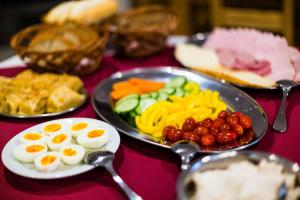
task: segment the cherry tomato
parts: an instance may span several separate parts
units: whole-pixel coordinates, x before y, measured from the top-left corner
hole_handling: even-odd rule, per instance
[[[232,131],[228,131],[226,132],[219,132],[221,133],[217,134],[216,139],[218,143],[223,145],[224,144],[228,144],[234,141],[237,137],[236,133]]]
[[[201,126],[203,126],[203,121],[198,121],[200,122],[196,122],[196,127]]]
[[[213,120],[212,127],[214,127],[218,128],[223,124],[225,123],[225,120],[220,118],[216,118],[218,119]]]
[[[232,131],[233,131],[238,135],[236,136],[241,136],[244,132],[243,126],[239,124],[234,125],[232,127]]]
[[[172,126],[166,126],[163,130],[163,132],[162,133],[165,138],[167,138],[168,133],[173,129],[176,129],[176,127]]]
[[[229,115],[231,116],[238,116],[240,118],[243,114],[240,112],[234,112]]]
[[[222,131],[220,132],[227,131],[231,130],[231,125],[226,123],[224,125],[223,123],[220,127],[220,131]]]
[[[208,128],[207,128],[203,126],[198,126],[192,131],[195,133],[199,135],[199,136],[204,134],[208,134],[209,132]]]
[[[236,116],[229,116],[226,120],[227,123],[231,125],[234,125],[239,123],[239,117],[235,115]]]
[[[181,139],[182,139],[183,135],[183,131],[179,129],[172,129],[167,133],[167,137],[169,141],[175,142]]]
[[[196,122],[194,118],[187,118],[183,124],[182,126],[182,130],[185,132],[193,131],[196,127]]]
[[[183,140],[194,142],[199,144],[200,142],[200,138],[196,133],[190,132],[184,132],[183,135]]]
[[[216,135],[220,132],[218,128],[214,127],[211,127],[209,130],[210,134],[215,135]]]
[[[218,118],[226,120],[226,119],[228,116],[228,112],[226,111],[220,111],[218,114]]]
[[[201,145],[204,146],[211,146],[215,144],[215,139],[214,135],[210,134],[205,134],[201,136]]]
[[[209,118],[206,118],[206,119],[202,121],[202,125],[207,128],[213,127],[212,126],[212,124],[213,120]]]
[[[242,115],[240,118],[240,124],[244,127],[242,128],[247,129],[251,127],[252,126],[252,122],[250,117],[246,115]]]

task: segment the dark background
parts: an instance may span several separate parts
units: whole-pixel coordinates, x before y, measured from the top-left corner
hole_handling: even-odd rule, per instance
[[[42,16],[51,8],[63,0],[0,0],[0,60],[2,60],[14,54],[13,53],[9,46],[9,41],[12,35],[21,29],[32,24],[39,23]],[[210,24],[210,17],[208,2],[210,0],[181,0],[184,1],[189,1],[189,20],[190,24],[188,29],[178,30],[176,34],[185,34],[190,35],[197,32],[206,32],[211,30],[212,28]],[[280,0],[226,0],[228,4],[241,7],[270,9],[268,8],[280,9],[281,5]],[[300,12],[296,12],[300,10],[300,1],[295,0],[294,13],[294,25],[295,29],[294,34],[294,46],[300,46],[300,26],[296,26],[300,23]],[[130,5],[135,6],[147,4],[151,3],[170,4],[170,0],[119,0],[122,9],[126,9]]]

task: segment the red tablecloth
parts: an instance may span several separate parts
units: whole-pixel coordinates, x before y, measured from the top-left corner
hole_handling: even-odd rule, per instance
[[[146,200],[161,199],[167,200],[176,198],[175,188],[176,180],[179,174],[179,161],[170,151],[146,144],[128,137],[121,134],[121,144],[116,154],[116,158],[114,164],[116,170],[127,183],[133,189]],[[119,188],[113,182],[108,174],[103,169],[96,169],[81,175],[69,178],[57,180],[36,180],[24,178],[16,175],[5,169],[2,162],[0,164],[0,199],[20,199],[29,200],[42,199],[65,199],[126,199]],[[276,133],[269,129],[266,135],[254,149],[275,153],[296,162],[300,163],[300,133],[298,133],[300,126],[300,90],[296,89],[291,95],[288,100],[287,107],[287,114],[289,131],[283,134]],[[173,56],[173,49],[167,49],[158,55],[146,59],[136,60],[106,56],[103,58],[101,67],[95,73],[83,78],[86,87],[90,96],[96,84],[114,72],[136,67],[167,66],[179,66]],[[0,148],[1,152],[7,142],[15,135],[19,132],[31,126],[51,119],[33,119],[29,120],[17,119],[0,118]],[[281,94],[277,91],[255,90],[244,90],[248,93],[264,108],[268,116],[270,128],[276,112],[280,105]],[[85,106],[74,112],[60,117],[83,117],[98,118],[93,110],[90,101]],[[24,68],[14,68],[12,69],[0,69],[0,75],[4,75],[13,76]]]

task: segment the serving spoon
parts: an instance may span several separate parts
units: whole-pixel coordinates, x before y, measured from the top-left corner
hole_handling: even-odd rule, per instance
[[[94,151],[96,152],[92,152],[86,155],[85,160],[84,158],[86,164],[92,165],[96,167],[103,167],[112,175],[113,179],[120,187],[126,195],[130,200],[142,200],[142,198],[133,191],[127,185],[122,179],[116,172],[113,167],[112,163],[114,158],[114,154],[112,152],[108,151]]]
[[[199,151],[199,149],[198,145],[192,142],[183,141],[179,141],[171,145],[171,150],[175,153],[179,155],[181,160],[181,170],[184,171],[188,169],[189,169],[191,160],[194,158]]]
[[[281,105],[277,114],[274,122],[273,127],[274,130],[282,133],[287,131],[286,112],[286,100],[288,96],[288,95],[292,88],[298,85],[298,83],[294,81],[290,80],[281,80],[277,81],[277,83],[278,87],[282,90],[282,100]]]

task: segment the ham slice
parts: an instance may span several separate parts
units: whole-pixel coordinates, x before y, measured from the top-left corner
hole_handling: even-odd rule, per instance
[[[232,51],[230,50],[226,50],[220,49],[222,50],[217,50],[217,54],[220,60],[220,63],[224,66],[228,66],[226,67],[238,70],[242,70],[251,71],[259,75],[264,76],[265,76],[271,73],[271,69],[270,64],[268,61],[258,61],[252,56],[245,53]]]
[[[221,62],[226,64],[226,66],[246,70],[253,71],[258,74],[262,75],[275,81],[283,79],[291,79],[300,80],[300,53],[293,48],[289,47],[284,37],[276,36],[272,33],[262,32],[252,29],[239,28],[235,29],[230,29],[216,28],[210,35],[204,45],[204,47],[211,48],[220,51],[231,51],[235,54],[240,54],[234,56],[234,63],[232,56],[227,57],[228,61],[222,62],[222,55],[219,55]],[[254,58],[254,62],[250,60]],[[230,66],[227,64],[233,64],[234,64]],[[251,64],[249,66],[249,60]]]

